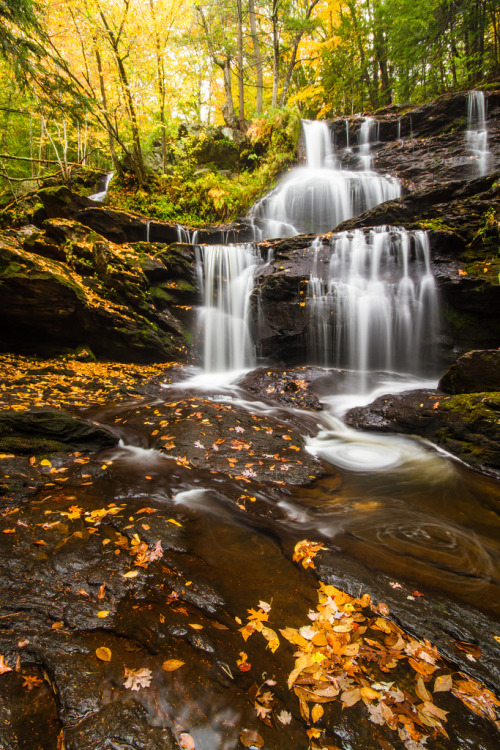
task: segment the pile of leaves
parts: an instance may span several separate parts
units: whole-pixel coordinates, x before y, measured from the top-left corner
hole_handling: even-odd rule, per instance
[[[163,374],[168,365],[164,364],[152,365],[135,365],[131,364],[86,362],[59,359],[45,360],[9,354],[0,355],[0,370],[2,374],[0,385],[0,410],[11,409],[20,411],[35,407],[51,406],[57,408],[86,407],[92,404],[105,404],[112,400],[121,400],[141,397],[133,391],[137,385],[145,381]]]
[[[445,694],[453,696],[475,714],[494,723],[500,729],[497,713],[500,703],[492,691],[467,675],[452,668],[427,639],[420,641],[408,635],[389,618],[389,608],[384,604],[373,605],[369,594],[354,597],[332,585],[320,582],[318,593],[319,605],[308,613],[308,623],[299,628],[287,627],[279,630],[282,636],[295,647],[295,664],[288,677],[288,687],[298,698],[301,716],[309,727],[307,731],[311,748],[323,748],[324,734],[329,723],[325,713],[325,704],[340,702],[343,709],[364,705],[368,719],[376,725],[385,726],[397,734],[408,750],[423,750],[429,738],[435,739],[440,735],[449,740],[445,726],[451,703],[445,698],[446,711],[439,704]],[[271,606],[261,601],[258,610],[250,609],[247,624],[240,629],[245,641],[257,630],[266,640],[273,653],[280,645],[277,634],[267,625]],[[314,567],[313,558],[324,546],[303,540],[295,546],[294,560],[306,567]],[[258,717],[269,721],[272,703],[257,698],[255,704]],[[248,664],[244,653],[242,665]]]

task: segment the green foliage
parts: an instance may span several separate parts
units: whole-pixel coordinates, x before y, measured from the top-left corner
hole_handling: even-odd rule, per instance
[[[240,150],[240,171],[219,170],[214,164],[201,169],[195,157],[214,137],[213,131],[190,134],[181,139],[178,144],[170,143],[170,152],[176,161],[169,169],[164,179],[159,176],[153,177],[145,188],[139,189],[132,178],[111,183],[110,200],[114,205],[164,220],[191,226],[231,221],[246,213],[255,200],[268,190],[279,175],[293,164],[300,130],[300,119],[297,114],[288,110],[275,110],[266,116],[254,121],[248,130],[248,140]],[[236,150],[235,143],[225,140],[225,146]],[[224,139],[217,138],[218,143],[224,143]]]

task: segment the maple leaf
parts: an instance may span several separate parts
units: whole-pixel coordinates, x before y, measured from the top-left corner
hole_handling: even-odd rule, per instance
[[[163,557],[164,551],[162,547],[161,540],[159,540],[155,545],[153,549],[149,552],[149,559],[152,563],[153,562]]]
[[[123,683],[125,688],[137,691],[142,688],[148,688],[152,680],[152,671],[146,668],[142,668],[137,670],[129,669],[125,667],[124,675],[126,679]]]
[[[22,676],[23,682],[23,687],[29,689],[27,690],[31,692],[32,689],[39,686],[43,684],[43,680],[36,676]]]
[[[260,703],[256,702],[254,705],[258,719],[264,719],[268,718],[268,714],[270,714],[272,709],[261,705]]]
[[[268,611],[270,610],[265,611],[261,609],[256,610],[251,608],[246,611],[249,612],[248,620],[267,621],[268,619]]]
[[[291,723],[292,717],[291,713],[284,710],[282,710],[277,716],[278,722],[279,720],[282,725],[287,725]]]

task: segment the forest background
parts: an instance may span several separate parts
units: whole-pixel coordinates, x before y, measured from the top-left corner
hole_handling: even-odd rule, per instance
[[[0,205],[22,209],[22,195],[54,182],[89,173],[88,192],[95,190],[95,171],[114,170],[114,203],[165,219],[191,224],[232,219],[248,207],[294,159],[300,118],[330,118],[394,107],[403,111],[406,103],[421,103],[448,91],[493,85],[500,72],[500,7],[495,0],[194,0],[0,0],[0,187],[4,190]],[[212,141],[224,142],[238,154],[230,170],[214,165],[201,170],[196,155]]]

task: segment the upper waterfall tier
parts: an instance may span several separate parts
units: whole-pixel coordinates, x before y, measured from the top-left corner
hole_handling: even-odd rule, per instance
[[[467,147],[472,156],[476,161],[478,174],[481,176],[487,173],[491,167],[492,158],[488,146],[488,134],[486,122],[486,110],[484,92],[482,91],[473,90],[468,93],[467,102],[467,120],[466,141]]]
[[[306,165],[295,168],[281,180],[277,187],[254,205],[249,216],[254,220],[257,235],[266,238],[295,235],[308,232],[328,232],[341,222],[353,217],[385,201],[400,198],[401,190],[400,181],[396,177],[382,176],[369,169],[370,161],[371,122],[367,120],[367,125],[363,134],[361,146],[363,153],[363,171],[349,171],[336,168],[336,160],[328,125],[324,122],[303,121],[306,152]]]

